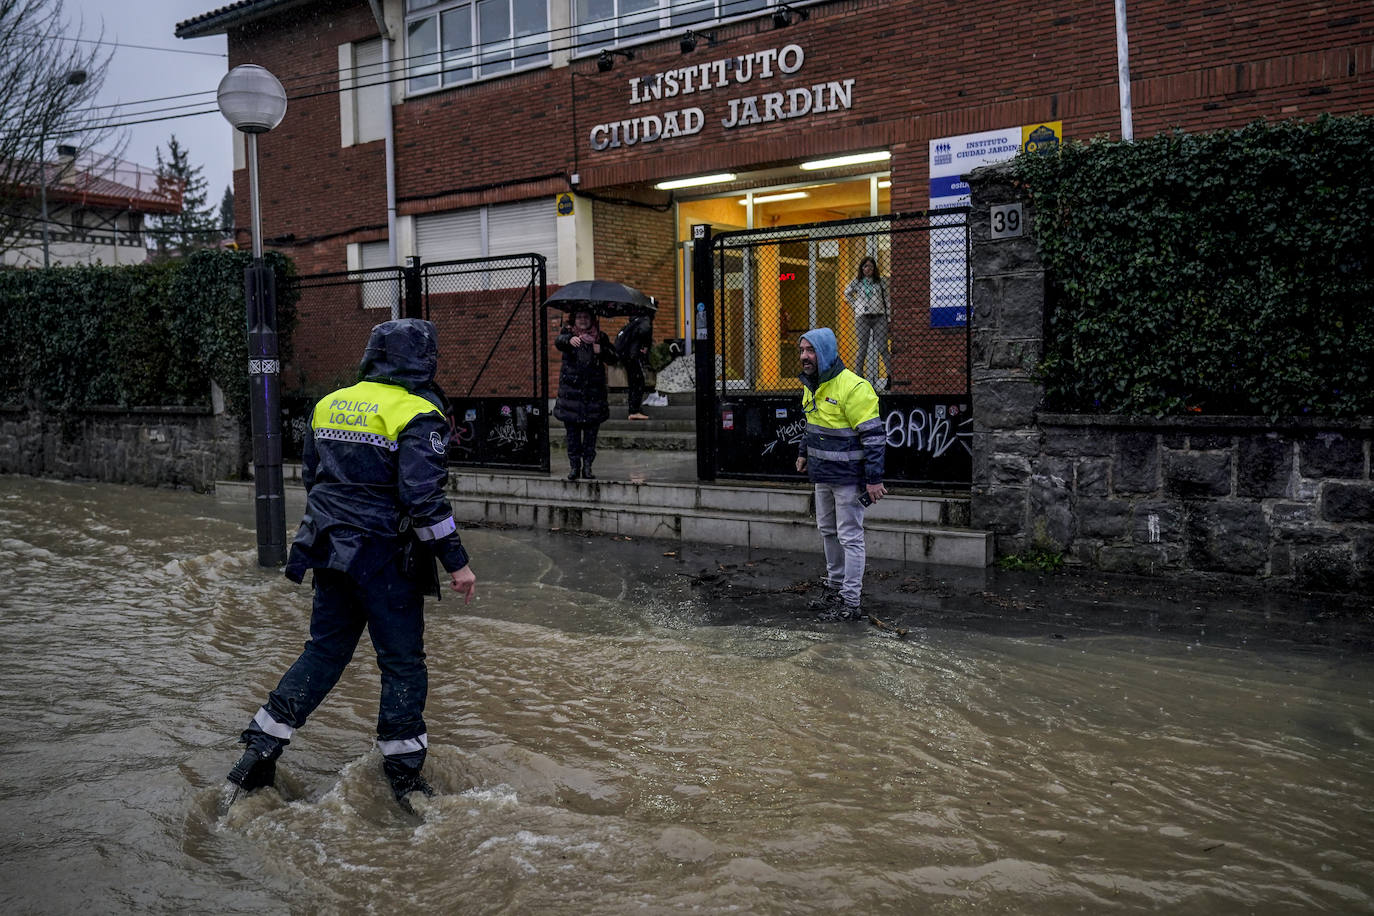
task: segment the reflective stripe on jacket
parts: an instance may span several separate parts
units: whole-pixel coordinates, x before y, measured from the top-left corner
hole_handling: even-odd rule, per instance
[[[869,382],[847,369],[843,369],[832,377],[819,383],[814,392],[803,383],[802,400],[807,424],[800,455],[807,459],[807,469],[812,482],[834,484],[881,483],[883,479],[886,433],[879,412],[878,398]]]
[[[429,400],[398,385],[375,381],[365,381],[331,393],[316,404],[304,451],[302,473],[307,492],[307,506],[287,564],[287,575],[299,582],[307,568],[331,568],[364,579],[385,562],[398,558],[413,534],[428,545],[448,571],[459,569],[469,561],[457,535],[451,507],[444,495],[450,427],[441,410]]]

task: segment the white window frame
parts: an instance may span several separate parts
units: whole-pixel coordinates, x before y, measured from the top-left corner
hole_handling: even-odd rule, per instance
[[[753,18],[772,13],[779,0],[748,0],[759,5],[739,10],[741,0],[651,0],[646,4],[641,0],[605,0],[613,5],[615,11],[611,18],[582,23],[578,21],[578,0],[569,0],[573,39],[570,54],[575,58],[594,55],[607,48],[623,47],[659,40],[670,35],[684,35],[688,29],[705,29],[716,24]],[[622,6],[633,6],[638,3],[650,8],[621,13]],[[811,4],[807,2],[789,2],[793,8]]]
[[[385,139],[385,107],[391,103],[391,94],[383,64],[381,37],[338,46],[341,147]],[[375,59],[373,63],[361,64],[360,50],[365,44]],[[368,121],[375,122],[370,133],[363,128]]]
[[[544,67],[551,63],[555,43],[551,27],[551,4],[558,0],[543,0],[544,18],[542,29],[522,35],[516,33],[514,23],[517,4],[535,2],[539,0],[406,0],[404,32],[407,75],[404,85],[406,96],[416,96],[456,86],[507,76],[513,73]],[[506,33],[501,39],[481,43],[480,6],[504,6],[506,14]],[[448,60],[444,60],[445,23],[457,23],[464,8],[468,11],[465,44],[453,47]],[[416,30],[424,28],[427,24],[432,25],[434,36],[433,52],[415,47],[412,38]],[[436,78],[435,85],[416,85],[418,81]],[[499,67],[504,63],[504,67],[483,73],[483,66]],[[530,52],[542,46],[543,54]]]

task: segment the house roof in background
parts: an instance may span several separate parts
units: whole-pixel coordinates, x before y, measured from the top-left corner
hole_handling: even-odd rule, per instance
[[[148,214],[171,214],[182,212],[182,188],[179,183],[172,186],[159,182],[155,171],[120,160],[95,164],[94,168],[84,168],[79,164],[63,161],[46,163],[46,193],[50,203],[60,202],[87,208],[100,208],[124,210]],[[41,186],[34,184],[24,188],[26,196],[38,198]]]
[[[312,0],[240,0],[183,21],[176,25],[175,36],[184,39],[198,38],[227,33],[229,29],[244,25],[267,15],[305,4]]]

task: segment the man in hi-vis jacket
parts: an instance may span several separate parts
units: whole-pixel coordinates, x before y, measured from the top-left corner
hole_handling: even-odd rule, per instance
[[[807,424],[796,463],[797,471],[806,471],[815,487],[816,516],[826,563],[825,594],[809,604],[825,620],[858,620],[862,618],[861,594],[866,558],[863,522],[865,506],[887,495],[883,482],[886,437],[875,391],[868,381],[845,368],[839,357],[835,333],[827,327],[808,330],[799,340],[803,408]]]
[[[428,691],[423,645],[423,596],[437,587],[434,559],[449,573],[451,587],[471,602],[476,584],[445,493],[450,426],[435,379],[438,335],[430,321],[406,319],[385,322],[372,330],[359,371],[360,382],[327,395],[316,405],[304,447],[302,474],[308,502],[284,572],[297,583],[312,569],[314,596],[308,643],[239,738],[248,747],[227,777],[239,793],[274,784],[276,758],[340,678],[366,627],[375,648],[382,683],[376,735],[385,774],[399,805],[410,811],[409,793],[434,794],[421,772],[429,742],[423,712]]]

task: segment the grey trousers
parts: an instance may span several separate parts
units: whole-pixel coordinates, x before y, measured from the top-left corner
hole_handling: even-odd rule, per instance
[[[861,485],[852,484],[838,485],[815,483],[815,499],[817,523],[821,536],[827,571],[827,579],[831,586],[838,588],[845,604],[855,606],[860,604],[866,557],[863,522],[865,508],[857,501]]]
[[[890,378],[890,357],[887,351],[889,320],[884,314],[858,316],[855,320],[856,335],[858,343],[856,361],[856,372],[875,385],[880,376],[879,363],[881,359],[882,370]]]

